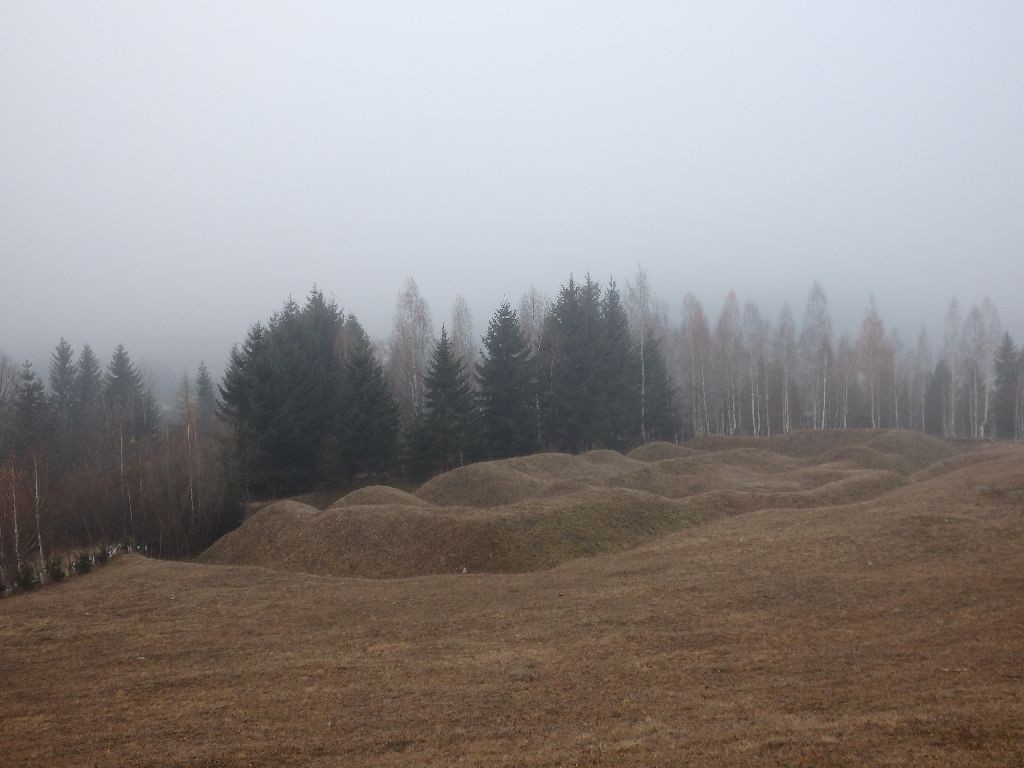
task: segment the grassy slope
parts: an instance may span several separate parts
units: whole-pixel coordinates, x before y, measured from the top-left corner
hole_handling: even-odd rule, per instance
[[[1024,760],[1024,514],[1024,447],[996,447],[971,463],[858,504],[831,508],[768,509],[715,519],[620,552],[530,573],[432,576],[389,581],[287,575],[265,569],[149,561],[129,556],[72,583],[0,602],[0,647],[4,648],[0,702],[0,750],[9,765],[158,766],[723,765],[1017,765]]]
[[[379,486],[355,491],[322,511],[289,502],[269,505],[200,556],[200,562],[259,566],[318,574],[381,578],[460,572],[517,572],[547,568],[581,556],[618,551],[716,517],[772,507],[808,507],[842,505],[870,499],[906,484],[910,473],[955,453],[946,443],[921,435],[864,430],[841,433],[797,433],[764,440],[711,438],[696,442],[697,449],[656,443],[625,456],[609,451],[595,451],[579,456],[548,454],[474,464],[435,477],[412,494]]]

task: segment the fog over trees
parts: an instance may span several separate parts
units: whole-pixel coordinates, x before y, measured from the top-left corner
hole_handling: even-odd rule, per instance
[[[243,341],[232,347],[224,376],[216,383],[204,363],[182,377],[175,406],[161,410],[126,348],[118,344],[104,366],[88,344],[77,351],[63,338],[55,345],[45,378],[30,364],[0,358],[0,578],[11,585],[25,572],[43,572],[49,557],[72,549],[129,540],[165,557],[193,554],[239,522],[242,501],[384,481],[415,481],[472,461],[547,451],[627,450],[653,440],[684,441],[710,434],[768,436],[797,429],[881,428],[918,430],[951,439],[1024,440],[1024,354],[987,298],[962,310],[955,298],[947,306],[941,344],[935,348],[925,327],[909,345],[886,323],[882,307],[869,295],[858,327],[836,327],[824,285],[813,281],[798,312],[785,305],[772,322],[755,303],[728,292],[714,318],[691,292],[672,311],[639,268],[623,284],[569,276],[552,299],[531,288],[516,304],[506,299],[494,311],[482,336],[473,334],[471,309],[460,295],[436,336],[430,307],[413,279],[406,280],[395,300],[394,325],[386,343],[374,344],[356,318],[314,286],[302,303],[289,299],[271,317],[254,322]]]

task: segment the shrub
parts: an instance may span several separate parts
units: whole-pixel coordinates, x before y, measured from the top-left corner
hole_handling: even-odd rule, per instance
[[[74,570],[81,574],[88,573],[93,568],[93,557],[86,552],[80,552],[75,559],[73,566]]]
[[[58,558],[51,558],[47,561],[46,568],[47,578],[52,581],[59,581],[64,579],[67,574],[65,569],[60,559]]]
[[[23,565],[19,571],[17,581],[17,585],[19,589],[27,591],[32,589],[40,583],[40,578],[35,568],[30,565]]]

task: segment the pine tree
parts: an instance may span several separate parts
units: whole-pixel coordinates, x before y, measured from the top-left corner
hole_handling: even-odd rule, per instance
[[[603,329],[600,288],[588,275],[583,285],[578,284],[571,278],[561,289],[549,316],[539,357],[543,417],[542,421],[545,440],[553,449],[576,453],[595,447],[603,433],[602,409],[606,393],[599,379],[603,372],[600,362]]]
[[[599,401],[598,415],[601,427],[600,442],[603,446],[620,451],[639,441],[641,412],[640,387],[640,373],[641,367],[638,350],[634,347],[629,330],[629,321],[615,283],[611,281],[601,302],[601,317],[603,332],[598,350],[598,375],[595,380]]]
[[[996,354],[995,363],[995,390],[993,416],[996,439],[1014,439],[1018,437],[1016,426],[1016,410],[1020,371],[1017,348],[1009,334],[1005,333]]]
[[[76,367],[71,346],[63,337],[56,348],[52,356],[49,370],[50,400],[57,430],[63,436],[67,434],[71,427],[75,393]]]
[[[200,426],[209,427],[215,421],[217,405],[213,382],[208,370],[204,362],[200,362],[195,378],[195,397],[197,413]]]
[[[342,404],[340,410],[340,429],[343,464],[351,482],[357,475],[384,475],[392,469],[398,454],[399,417],[398,408],[387,385],[382,368],[375,358],[369,338],[365,334],[349,349],[342,377]]]
[[[535,401],[529,348],[520,326],[517,314],[506,299],[490,320],[487,333],[483,340],[482,360],[476,365],[479,387],[479,397],[481,416],[482,448],[486,456],[497,458],[526,454],[536,450],[537,437]]]
[[[417,424],[413,440],[413,465],[419,471],[445,471],[463,464],[472,457],[476,427],[476,416],[471,389],[463,365],[455,356],[453,346],[443,326],[442,333],[434,348],[425,378],[424,410]]]
[[[141,376],[129,356],[123,345],[119,344],[115,349],[104,378],[104,397],[109,407],[130,412],[134,411],[141,399],[142,383]]]
[[[77,360],[73,392],[73,421],[78,431],[85,432],[94,429],[99,420],[103,383],[100,362],[89,345],[84,344]]]
[[[647,436],[649,440],[675,441],[680,431],[680,418],[677,410],[675,396],[659,341],[653,329],[648,328],[646,341],[643,350],[646,379],[646,414]]]
[[[19,374],[15,398],[15,431],[14,446],[16,451],[26,453],[42,446],[48,440],[51,424],[51,414],[45,394],[43,382],[33,369],[31,362],[25,361]]]

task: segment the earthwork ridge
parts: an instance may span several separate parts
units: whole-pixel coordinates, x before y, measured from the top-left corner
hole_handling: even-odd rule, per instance
[[[254,566],[324,575],[387,578],[459,572],[522,572],[552,567],[574,558],[628,549],[663,535],[725,516],[778,508],[834,508],[871,501],[969,464],[979,452],[917,433],[873,430],[852,430],[840,432],[799,432],[767,438],[708,437],[682,445],[653,442],[624,455],[611,451],[593,451],[579,455],[549,453],[464,466],[431,479],[413,493],[382,486],[361,487],[322,510],[290,499],[264,506],[197,558],[204,563]]]

